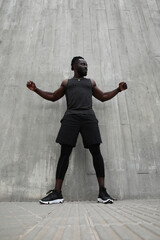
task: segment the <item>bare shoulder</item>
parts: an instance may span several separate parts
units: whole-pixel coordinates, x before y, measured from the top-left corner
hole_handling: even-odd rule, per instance
[[[96,87],[96,83],[95,80],[91,79],[92,87]]]
[[[66,88],[66,87],[68,83],[68,79],[64,79],[66,80],[63,80],[61,86],[65,88]]]

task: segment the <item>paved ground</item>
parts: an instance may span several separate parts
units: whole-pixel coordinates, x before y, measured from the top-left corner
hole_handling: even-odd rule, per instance
[[[132,200],[118,201],[111,205],[99,204],[95,202],[65,202],[64,204],[54,205],[40,205],[39,203],[31,202],[20,202],[0,203],[0,240],[13,240],[17,239],[28,240],[38,240],[43,239],[52,240],[50,239],[59,240],[102,240],[121,240],[119,239],[128,240],[141,240],[139,239],[148,240],[160,240],[160,200],[156,199],[152,200]]]

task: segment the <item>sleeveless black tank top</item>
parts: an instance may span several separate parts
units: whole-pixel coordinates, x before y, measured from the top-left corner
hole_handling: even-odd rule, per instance
[[[68,83],[66,87],[65,92],[67,104],[67,110],[65,114],[94,114],[94,112],[92,109],[92,84],[90,79],[85,78],[79,79],[81,80],[74,78],[68,80]]]

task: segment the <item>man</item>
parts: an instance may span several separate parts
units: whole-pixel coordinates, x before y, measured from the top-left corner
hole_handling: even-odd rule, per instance
[[[120,83],[118,88],[112,91],[108,92],[102,92],[97,86],[94,80],[86,78],[88,67],[87,63],[83,57],[78,56],[73,58],[71,64],[71,68],[74,72],[73,78],[63,81],[60,87],[54,92],[46,92],[41,90],[36,87],[35,83],[31,81],[27,82],[27,87],[36,93],[43,98],[47,100],[55,102],[61,98],[66,94],[67,109],[61,121],[61,127],[58,134],[56,141],[61,145],[61,151],[57,167],[56,174],[56,181],[54,190],[50,190],[47,194],[47,196],[38,201],[43,204],[62,203],[64,200],[61,191],[63,181],[68,167],[70,154],[71,154],[73,147],[75,147],[78,135],[80,132],[82,137],[84,146],[86,148],[88,148],[92,155],[93,159],[93,163],[95,170],[99,186],[98,202],[105,203],[113,203],[113,199],[107,192],[104,184],[104,180],[105,174],[103,157],[102,157],[100,149],[101,138],[98,125],[98,121],[92,108],[92,95],[97,99],[103,102],[111,99],[115,96],[120,92],[127,89],[127,84],[123,82]]]

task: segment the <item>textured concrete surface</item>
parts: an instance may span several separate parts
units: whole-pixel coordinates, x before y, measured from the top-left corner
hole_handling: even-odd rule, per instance
[[[54,184],[56,167],[59,155],[59,146],[54,142],[60,126],[60,121],[66,108],[65,98],[55,103],[47,102],[28,90],[25,86],[28,80],[34,80],[38,87],[47,91],[54,91],[59,87],[63,79],[71,77],[70,62],[73,56],[80,55],[85,57],[89,66],[88,76],[96,81],[99,88],[105,91],[109,91],[117,87],[119,82],[126,81],[129,87],[128,91],[119,94],[113,100],[103,103],[93,99],[94,109],[98,118],[103,142],[101,147],[105,162],[106,178],[106,185],[111,195],[117,199],[142,198],[160,198],[160,163],[159,159],[160,153],[160,83],[160,0],[154,0],[24,0],[0,0],[0,133],[0,201],[24,201],[35,200],[42,197],[48,190],[53,188]],[[88,151],[84,149],[80,137],[70,159],[70,163],[63,189],[64,196],[68,200],[94,200],[97,194],[98,187],[91,157]]]
[[[5,240],[41,240],[45,239],[50,240],[56,239],[57,240],[160,240],[160,200],[152,200],[132,200],[118,201],[111,205],[106,205],[94,202],[65,202],[64,204],[46,205],[41,205],[35,202],[29,203],[24,202],[8,203],[0,203],[0,213],[1,217],[0,224],[0,239]]]

